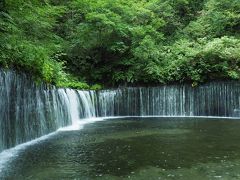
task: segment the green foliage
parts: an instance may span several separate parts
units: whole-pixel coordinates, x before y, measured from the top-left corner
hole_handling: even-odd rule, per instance
[[[168,66],[171,72],[175,72],[170,74],[170,80],[177,80],[184,81],[189,80],[195,82],[199,82],[206,81],[212,79],[220,79],[222,78],[235,79],[239,73],[240,57],[239,51],[240,45],[240,40],[234,38],[225,36],[220,38],[215,38],[209,41],[204,38],[197,41],[182,40],[175,43],[171,48],[168,54],[166,55],[167,59],[172,58]]]
[[[67,74],[63,72],[61,72],[61,79],[58,79],[57,83],[56,84],[57,87],[62,88],[69,88],[81,90],[99,90],[104,88],[101,85],[97,84],[95,84],[91,86],[89,85],[81,79],[80,79],[69,74]]]
[[[99,90],[103,89],[103,86],[99,84],[96,84],[90,87],[92,88],[89,89],[94,90]]]
[[[64,12],[64,8],[60,7],[55,7],[45,3],[40,4],[38,1],[12,1],[8,0],[6,6],[6,12],[2,12],[0,20],[1,28],[0,35],[1,39],[0,50],[1,51],[0,58],[0,65],[7,67],[12,67],[19,70],[29,72],[37,79],[41,79],[49,83],[56,83],[62,69],[63,63],[59,63],[54,59],[54,55],[58,52],[62,50],[61,45],[63,41],[61,38],[57,37],[53,31],[54,27],[57,24],[56,19]]]
[[[63,88],[69,88],[83,90],[100,90],[104,88],[99,84],[95,84],[91,86],[86,83],[87,82],[82,82],[78,80],[78,79],[68,75],[67,78],[63,79],[56,84],[58,86],[56,87]]]
[[[57,85],[57,86],[61,88],[65,88],[80,89],[90,89],[89,85],[86,83],[82,82],[78,82],[72,81],[74,82],[62,82]]]
[[[67,22],[70,26],[75,26],[68,37],[71,45],[67,50],[67,58],[65,59],[72,71],[79,76],[86,77],[87,81],[100,82],[109,85],[115,85],[121,83],[161,83],[190,81],[194,84],[212,79],[238,79],[239,75],[239,12],[240,2],[236,0],[225,1],[209,0],[205,1],[201,0],[184,0],[172,1],[162,0],[138,1],[132,0],[128,1],[120,0],[116,1],[106,0],[95,1],[92,0],[88,1],[75,1],[70,5],[73,10],[73,18]]]
[[[71,0],[67,1],[49,0],[39,1],[7,0],[0,4],[0,66],[23,70],[33,75],[36,79],[55,84],[60,87],[70,87],[78,89],[102,89],[100,85],[91,86],[81,82],[99,83],[108,86],[115,86],[121,84],[152,84],[191,81],[193,86],[205,81],[217,79],[240,79],[240,1],[236,0],[176,0],[172,1],[166,0],[97,0]]]

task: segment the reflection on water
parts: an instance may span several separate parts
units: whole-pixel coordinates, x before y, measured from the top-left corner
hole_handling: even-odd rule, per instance
[[[189,179],[199,180],[206,179],[240,179],[240,121],[227,119],[210,119],[188,118],[126,118],[124,119],[114,119],[86,125],[84,129],[77,131],[72,131],[60,132],[46,140],[31,146],[19,152],[17,157],[12,161],[8,163],[6,167],[0,175],[0,179],[94,179],[94,178],[107,179],[180,179],[184,180]]]

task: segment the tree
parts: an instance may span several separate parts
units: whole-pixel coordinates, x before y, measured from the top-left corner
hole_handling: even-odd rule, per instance
[[[1,7],[5,7],[5,11],[0,18],[0,66],[9,67],[32,73],[35,77],[49,83],[58,84],[62,86],[80,87],[88,87],[77,81],[86,81],[90,83],[101,83],[111,87],[121,84],[153,84],[179,82],[191,82],[195,84],[209,80],[220,79],[239,79],[239,57],[240,17],[239,13],[240,5],[239,0],[176,0],[172,1],[166,0],[118,0],[114,1],[110,0],[51,0],[37,1],[10,0],[1,2]]]

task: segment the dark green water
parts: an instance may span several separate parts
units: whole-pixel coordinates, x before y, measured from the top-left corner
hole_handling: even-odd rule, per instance
[[[44,141],[26,148],[25,150],[19,151],[18,156],[8,163],[0,175],[0,179],[41,179],[45,180],[66,179],[163,179],[189,180],[222,179],[240,179],[240,120],[226,119],[181,118],[127,118],[123,119],[114,119],[86,125],[83,130],[60,132]]]

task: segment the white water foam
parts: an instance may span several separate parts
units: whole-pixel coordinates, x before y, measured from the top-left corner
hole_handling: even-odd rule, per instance
[[[78,120],[77,123],[70,126],[65,127],[61,128],[60,128],[56,131],[73,131],[80,130],[84,128],[84,125],[93,123],[101,121],[104,121],[110,119],[128,118],[132,116],[115,116],[111,117],[111,116],[109,117],[96,117],[84,119]]]
[[[19,152],[22,151],[28,147],[39,143],[47,139],[52,136],[57,134],[57,132],[54,132],[47,135],[45,135],[41,137],[25,143],[21,144],[18,145],[13,148],[7,149],[0,153],[0,174],[6,167],[7,163],[11,162],[15,157],[18,157]]]
[[[30,146],[32,146],[44,141],[52,136],[56,135],[57,134],[61,131],[68,131],[81,130],[84,126],[84,125],[92,123],[99,121],[102,121],[106,119],[114,119],[112,117],[108,117],[106,118],[98,118],[82,119],[80,120],[76,123],[71,126],[67,127],[61,128],[54,132],[43,136],[39,138],[35,139],[25,143],[21,144],[18,145],[13,148],[7,149],[0,153],[0,174],[7,168],[7,164],[8,164],[17,157],[19,156],[19,152],[23,151]]]
[[[164,116],[158,115],[160,116],[156,115],[150,115],[148,116],[119,116],[107,117],[108,119],[121,118],[132,118],[130,117],[135,118],[199,118],[203,119],[201,118],[212,119],[225,119],[240,120],[240,117],[233,117],[217,116]]]
[[[92,123],[99,121],[102,121],[108,119],[106,118],[90,118],[86,119],[82,119],[74,122],[77,122],[73,124],[73,125],[61,128],[60,128],[56,131],[74,131],[83,129],[84,125]]]

